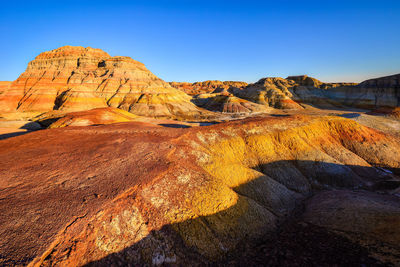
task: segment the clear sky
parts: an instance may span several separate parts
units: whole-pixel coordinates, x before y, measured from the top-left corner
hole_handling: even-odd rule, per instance
[[[154,73],[166,81],[199,81],[212,79],[254,82],[263,77],[307,74],[323,81],[359,81],[369,78],[400,73],[400,0],[358,1],[327,0],[311,1],[251,1],[210,1],[206,0],[198,1],[120,1],[116,0],[100,1],[34,1],[0,0],[0,80],[14,80],[26,69],[27,63],[41,52],[67,45],[89,46],[102,49],[112,55],[129,56],[144,63]]]

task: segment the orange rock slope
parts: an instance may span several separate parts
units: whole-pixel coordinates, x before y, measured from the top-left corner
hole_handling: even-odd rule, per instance
[[[398,139],[344,118],[329,117],[289,116],[238,120],[211,126],[183,129],[167,128],[136,122],[86,127],[71,127],[45,130],[0,141],[0,237],[0,265],[30,264],[34,266],[65,265],[75,266],[89,264],[110,266],[128,264],[207,264],[218,260],[244,242],[251,242],[272,234],[303,200],[321,190],[351,189],[356,190],[373,190],[397,179],[394,173],[399,173],[400,161],[399,155],[400,143]],[[394,228],[387,244],[394,249],[400,240],[399,228]],[[392,222],[400,219],[399,207],[393,205]]]
[[[11,83],[12,82],[6,81],[0,81],[0,95],[4,93],[4,92],[8,90],[9,86]]]
[[[190,102],[190,97],[184,93],[174,88],[151,73],[143,64],[128,57],[117,56],[113,57],[100,49],[66,46],[54,50],[42,53],[29,63],[27,69],[17,80],[12,83],[7,91],[0,96],[0,111],[48,111],[52,110],[75,111],[101,107],[117,107],[136,114],[157,117],[197,117],[202,112]]]

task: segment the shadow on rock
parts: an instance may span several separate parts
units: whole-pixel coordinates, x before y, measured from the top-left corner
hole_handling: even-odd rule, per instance
[[[195,265],[241,266],[247,264],[251,266],[267,265],[272,266],[378,266],[398,264],[400,257],[400,226],[400,201],[398,197],[390,194],[399,189],[399,177],[393,173],[399,173],[399,169],[390,170],[379,168],[321,162],[292,160],[294,161],[279,161],[253,167],[265,175],[232,189],[241,197],[236,205],[215,214],[164,226],[160,230],[154,231],[136,243],[118,252],[110,254],[102,259],[88,263],[87,266],[107,266],[111,264],[150,263],[156,265],[164,264]],[[246,227],[238,228],[238,222],[247,218]],[[334,220],[329,220],[333,216],[339,217]],[[238,216],[241,212],[244,216]]]

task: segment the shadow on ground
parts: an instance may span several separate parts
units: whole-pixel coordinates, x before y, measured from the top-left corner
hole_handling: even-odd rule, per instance
[[[0,140],[3,140],[9,138],[18,136],[26,134],[31,132],[33,131],[21,131],[19,132],[14,132],[10,133],[0,134]]]

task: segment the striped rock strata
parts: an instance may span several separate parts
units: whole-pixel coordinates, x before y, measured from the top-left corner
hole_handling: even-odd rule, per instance
[[[52,110],[75,111],[101,107],[117,107],[139,115],[159,117],[197,117],[202,112],[190,102],[190,97],[184,93],[172,87],[150,72],[143,64],[128,57],[117,56],[113,57],[99,49],[65,46],[54,50],[42,53],[29,63],[25,72],[15,81],[11,84],[9,90],[0,96],[0,111],[48,111]]]

